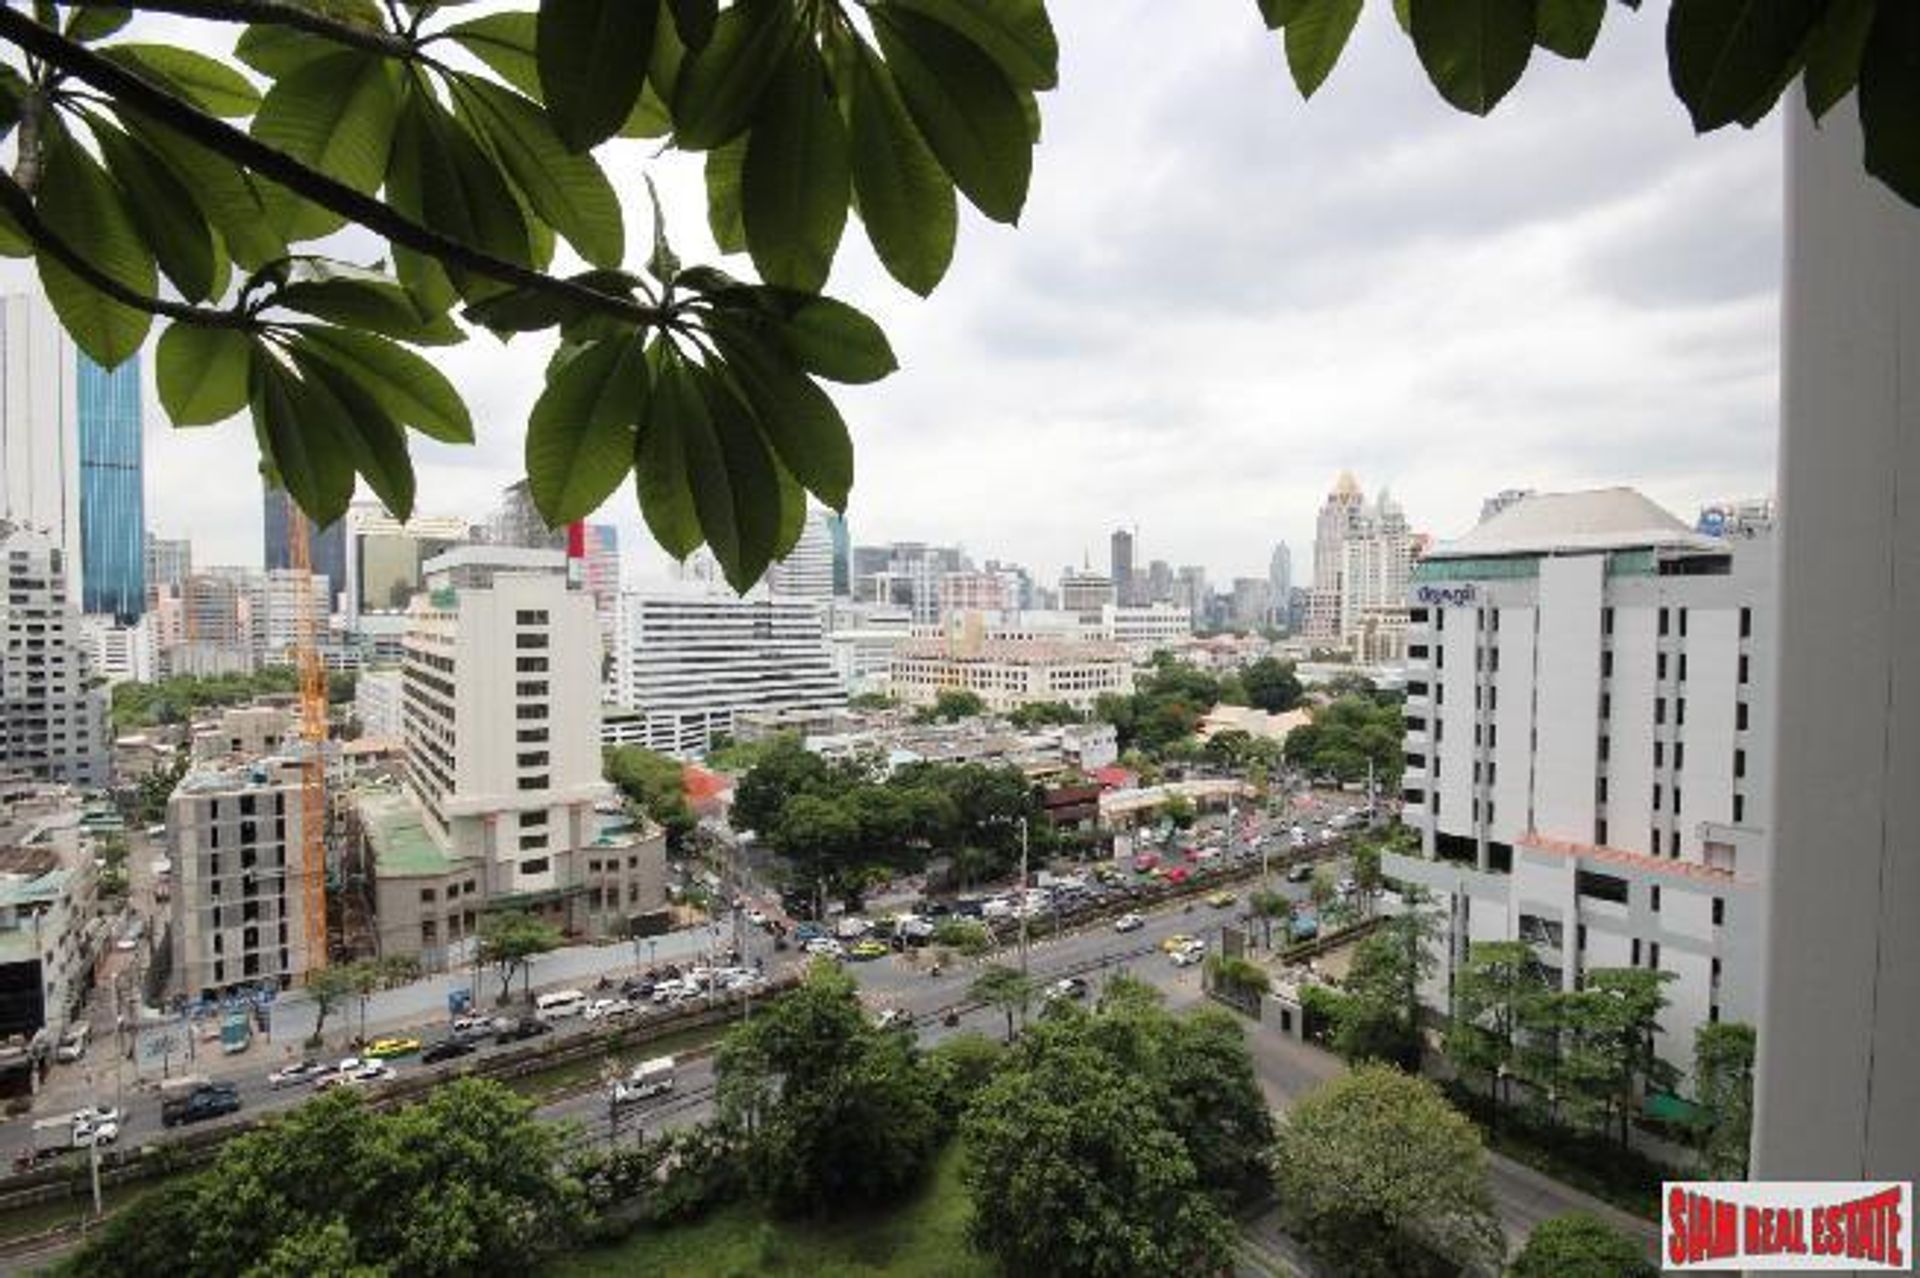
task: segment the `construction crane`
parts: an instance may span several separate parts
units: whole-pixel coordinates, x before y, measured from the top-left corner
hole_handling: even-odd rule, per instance
[[[293,570],[295,591],[294,654],[299,686],[300,734],[306,745],[301,755],[300,830],[302,857],[300,891],[307,943],[309,975],[327,965],[326,847],[325,746],[328,732],[327,681],[316,638],[308,520],[289,494],[285,494],[290,566]]]

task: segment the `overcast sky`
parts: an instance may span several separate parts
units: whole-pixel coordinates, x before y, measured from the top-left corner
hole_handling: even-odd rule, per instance
[[[1024,561],[1045,579],[1087,554],[1104,565],[1109,531],[1138,526],[1137,560],[1203,564],[1214,579],[1264,574],[1273,542],[1289,541],[1303,585],[1317,503],[1343,467],[1372,492],[1389,485],[1418,529],[1457,537],[1492,490],[1633,483],[1689,520],[1701,500],[1771,492],[1776,449],[1780,151],[1777,126],[1695,140],[1665,80],[1661,14],[1612,7],[1597,50],[1584,66],[1539,53],[1522,84],[1488,121],[1453,113],[1429,88],[1386,3],[1369,4],[1348,53],[1313,103],[1301,102],[1251,0],[1054,0],[1062,50],[1060,91],[1042,97],[1046,129],[1022,226],[1008,230],[966,214],[954,269],[931,301],[915,300],[880,273],[853,221],[829,289],[882,319],[903,365],[885,384],[837,393],[856,437],[858,476],[849,513],[854,539],[959,542],[975,555]],[[523,420],[538,391],[545,344],[480,337],[434,358],[468,394],[481,438],[458,450],[417,439],[421,512],[481,516],[519,473]],[[191,535],[199,562],[258,563],[260,498],[248,425],[177,432],[149,410],[149,524],[159,535]],[[671,232],[684,258],[710,257],[697,163],[623,145],[605,156],[628,201],[630,244],[645,236],[639,175],[649,168],[664,185]],[[621,524],[632,579],[666,562],[645,540],[628,487],[600,515]]]

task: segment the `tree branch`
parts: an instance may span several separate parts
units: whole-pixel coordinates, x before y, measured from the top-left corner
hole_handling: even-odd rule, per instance
[[[19,182],[0,173],[0,205],[30,239],[96,290],[123,304],[146,313],[201,327],[244,329],[256,327],[252,318],[238,311],[198,307],[145,295],[106,273],[47,226],[39,217],[33,201]]]
[[[0,38],[39,58],[212,151],[402,246],[508,285],[567,300],[587,309],[646,325],[659,325],[667,316],[662,310],[601,292],[483,252],[406,217],[387,204],[310,167],[229,124],[206,114],[169,91],[39,24],[9,5],[0,4]]]
[[[419,57],[418,48],[409,40],[390,31],[344,22],[288,0],[71,0],[78,7],[110,6],[144,11],[169,13],[203,20],[281,26],[296,29],[342,44],[409,61]]]

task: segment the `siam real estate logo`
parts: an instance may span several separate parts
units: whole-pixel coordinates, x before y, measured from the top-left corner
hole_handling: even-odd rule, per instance
[[[1673,1272],[1742,1271],[1746,1270],[1873,1273],[1913,1273],[1913,1182],[1671,1182],[1662,1186],[1662,1269]]]

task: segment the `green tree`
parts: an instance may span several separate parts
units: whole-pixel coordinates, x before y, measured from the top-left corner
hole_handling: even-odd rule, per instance
[[[977,694],[965,689],[943,689],[938,692],[934,704],[921,709],[915,715],[916,721],[950,723],[981,716],[986,710],[985,701]]]
[[[664,829],[672,849],[679,852],[696,823],[685,793],[684,766],[677,761],[640,747],[622,746],[609,749],[603,755],[603,773],[621,792],[626,801]]]
[[[1341,1274],[1357,1278],[1448,1278],[1465,1268],[1495,1264],[1504,1253],[1503,1235],[1493,1209],[1486,1153],[1472,1124],[1450,1107],[1433,1084],[1380,1065],[1366,1065],[1301,1097],[1279,1121],[1272,1160],[1282,1208],[1312,1251]]]
[[[1535,1226],[1527,1241],[1507,1271],[1507,1278],[1657,1278],[1658,1270],[1642,1246],[1591,1215],[1576,1213],[1548,1219]]]
[[[926,1051],[923,1061],[941,1112],[948,1121],[957,1123],[978,1092],[989,1082],[1005,1058],[1006,1046],[986,1035],[969,1031],[943,1039]]]
[[[580,1187],[561,1171],[562,1131],[533,1117],[531,1104],[494,1082],[456,1079],[436,1087],[419,1103],[376,1114],[348,1089],[325,1095],[223,1145],[213,1166],[127,1207],[69,1261],[70,1273],[98,1278],[261,1278],[319,1272],[349,1275],[503,1276],[526,1273],[582,1224]]]
[[[900,704],[897,698],[884,693],[875,692],[859,693],[849,699],[849,708],[858,711],[882,711],[897,708]]]
[[[1162,818],[1170,822],[1175,828],[1183,830],[1190,829],[1198,818],[1197,809],[1193,801],[1182,794],[1173,794],[1160,805],[1159,812]]]
[[[798,736],[783,733],[771,740],[762,756],[736,785],[729,820],[736,831],[754,831],[766,836],[774,830],[789,799],[824,785],[829,775],[826,761],[806,750]]]
[[[1250,705],[1269,713],[1281,713],[1295,708],[1301,700],[1302,688],[1292,665],[1270,657],[1264,657],[1257,660],[1239,673]]]
[[[356,991],[358,975],[353,965],[335,964],[309,971],[304,989],[315,1007],[316,1017],[313,1033],[307,1041],[309,1047],[317,1047],[321,1042],[326,1019],[331,1012]]]
[[[544,920],[522,911],[503,911],[483,914],[480,922],[479,962],[493,967],[500,982],[499,1002],[504,1003],[510,998],[512,981],[517,974],[530,974],[531,959],[559,947],[562,938],[558,928]]]
[[[1185,1144],[1199,1174],[1200,1183],[1220,1199],[1251,1200],[1262,1188],[1268,1172],[1265,1154],[1274,1135],[1272,1116],[1259,1086],[1242,1027],[1230,1014],[1209,1007],[1175,1018],[1156,1005],[1145,1017],[1158,1042],[1153,1073],[1163,1096],[1164,1119]],[[1255,975],[1242,975],[1243,987],[1265,992],[1265,970],[1247,963]]]
[[[1752,1026],[1734,1021],[1699,1025],[1695,1035],[1694,1078],[1697,1097],[1706,1117],[1701,1136],[1702,1171],[1711,1179],[1740,1180],[1746,1179],[1751,1139],[1756,1033]]]
[[[1403,767],[1404,717],[1400,704],[1381,704],[1368,697],[1347,694],[1314,710],[1312,722],[1293,729],[1285,740],[1284,753],[1287,763],[1313,776],[1327,776],[1344,783],[1365,780],[1371,763],[1376,784],[1383,793],[1397,791]]]
[[[754,1097],[751,1117],[739,1115],[735,1098],[723,1107],[723,1116],[751,1131],[747,1163],[751,1185],[780,1213],[823,1216],[892,1201],[918,1183],[946,1133],[938,1104],[942,1083],[926,1070],[909,1036],[876,1030],[861,1006],[853,979],[832,963],[815,963],[801,986],[731,1032],[720,1051],[719,1074],[728,1098]]]
[[[1068,703],[1059,701],[1025,703],[1016,707],[1006,715],[1010,723],[1023,730],[1052,725],[1069,725],[1082,723],[1087,720],[1088,714]]]
[[[1296,906],[1283,892],[1260,890],[1252,893],[1249,898],[1249,905],[1254,916],[1263,922],[1263,946],[1272,950],[1273,942],[1272,932],[1274,923],[1277,919],[1281,924],[1283,943],[1291,940],[1291,928]]]
[[[991,964],[982,969],[969,988],[969,998],[999,1008],[1005,1015],[1007,1042],[1013,1042],[1016,1012],[1023,1017],[1030,1006],[1035,993],[1034,984],[1029,977],[1016,969],[999,964]]]
[[[1454,1003],[1445,1041],[1446,1057],[1464,1074],[1482,1077],[1487,1088],[1489,1108],[1509,1098],[1496,1092],[1517,1069],[1522,1028],[1529,1006],[1552,995],[1530,944],[1520,941],[1474,942],[1454,978]]]
[[[1659,1018],[1668,1003],[1664,987],[1675,978],[1674,973],[1636,968],[1594,968],[1587,973],[1583,989],[1563,994],[1558,999],[1564,1031],[1560,1074],[1575,1110],[1604,1130],[1617,1122],[1618,1139],[1623,1147],[1629,1142],[1631,1119],[1637,1098],[1649,1090],[1671,1088],[1677,1073],[1653,1048],[1660,1029]]]

